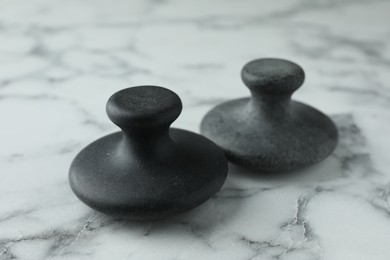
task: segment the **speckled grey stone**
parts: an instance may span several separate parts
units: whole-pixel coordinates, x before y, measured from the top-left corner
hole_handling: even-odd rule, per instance
[[[298,65],[285,59],[260,59],[249,62],[244,67],[241,74],[243,81],[252,93],[251,98],[242,98],[226,102],[217,106],[207,113],[201,124],[201,133],[223,148],[229,160],[234,163],[254,170],[269,172],[293,170],[309,166],[326,158],[336,147],[338,140],[337,130],[332,120],[318,110],[299,102],[290,100],[292,93],[300,87],[304,81],[304,70]]]

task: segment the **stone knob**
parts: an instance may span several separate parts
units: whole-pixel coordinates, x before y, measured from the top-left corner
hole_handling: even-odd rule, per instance
[[[77,197],[87,205],[94,209],[104,213],[123,218],[138,220],[144,220],[164,218],[185,212],[201,204],[217,192],[224,183],[227,173],[227,161],[222,150],[212,142],[200,135],[187,131],[170,127],[171,123],[178,117],[182,109],[182,104],[178,95],[167,89],[156,86],[139,86],[122,90],[110,97],[105,108],[109,117],[122,131],[111,134],[95,141],[82,150],[75,158],[70,166],[69,177],[70,186]]]
[[[249,62],[242,68],[241,76],[244,83],[250,90],[254,96],[260,95],[283,96],[291,96],[293,92],[297,90],[304,82],[305,76],[303,69],[298,65],[290,61],[279,59],[260,59]]]
[[[229,160],[236,164],[262,172],[284,172],[301,168],[314,164],[324,159],[335,149],[338,139],[337,129],[331,119],[321,112],[312,107],[296,101],[291,100],[291,96],[303,83],[305,78],[303,69],[298,65],[290,61],[279,59],[268,58],[254,60],[244,66],[241,73],[242,79],[251,92],[251,97],[232,100],[221,104],[210,110],[202,120],[201,133],[223,148]]]

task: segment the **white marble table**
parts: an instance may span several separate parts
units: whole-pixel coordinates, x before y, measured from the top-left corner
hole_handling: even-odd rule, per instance
[[[390,137],[390,28],[389,23],[390,1],[364,0],[295,0],[289,1],[259,0],[199,0],[195,1],[163,0],[0,0],[0,259],[205,259],[269,259],[390,260]],[[307,75],[305,84],[293,97],[318,108],[334,118],[340,130],[340,143],[335,153],[327,160],[306,172],[287,179],[266,179],[231,165],[227,183],[218,194],[200,207],[184,215],[166,221],[138,223],[117,220],[95,213],[79,201],[70,190],[67,179],[69,163],[80,149],[97,138],[117,130],[105,115],[105,102],[110,95],[121,88],[145,84],[157,84],[172,89],[182,97],[185,110],[173,126],[196,131],[205,112],[219,102],[249,94],[239,77],[242,64],[259,57],[278,57],[290,59],[302,65]]]

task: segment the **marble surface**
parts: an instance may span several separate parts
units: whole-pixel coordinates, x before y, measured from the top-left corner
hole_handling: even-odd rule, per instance
[[[162,0],[0,0],[0,259],[233,259],[281,259],[285,260],[328,259],[365,259],[390,260],[390,137],[390,32],[389,21],[390,1],[376,0],[297,0],[286,1],[260,0],[200,0],[196,1]],[[105,103],[110,95],[121,88],[145,84],[156,84],[170,88],[182,97],[185,110],[173,126],[198,131],[200,120],[211,107],[223,101],[249,94],[239,78],[241,66],[248,61],[260,57],[277,57],[290,59],[302,65],[307,75],[305,84],[293,97],[314,106],[333,117],[340,131],[340,143],[334,154],[321,164],[289,178],[278,179],[266,178],[233,166],[222,190],[205,204],[188,213],[170,220],[140,223],[113,219],[94,212],[82,204],[71,192],[67,179],[69,164],[79,150],[95,139],[118,129],[105,116]]]

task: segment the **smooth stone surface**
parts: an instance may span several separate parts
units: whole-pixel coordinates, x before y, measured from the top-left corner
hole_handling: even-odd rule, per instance
[[[304,73],[302,68],[296,64],[286,60],[269,58],[255,60],[246,64],[242,70],[242,79],[252,93],[252,97],[229,101],[217,106],[207,113],[201,124],[201,133],[212,140],[225,150],[227,156],[233,163],[259,171],[276,172],[295,170],[306,167],[323,160],[335,149],[338,138],[336,126],[328,117],[319,111],[307,105],[290,100],[292,93],[300,87],[304,80]]]
[[[390,213],[390,138],[386,138],[390,132],[390,81],[389,66],[390,54],[389,1],[327,0],[320,1],[228,0],[182,0],[158,1],[112,0],[14,0],[0,2],[0,259],[35,260],[123,260],[274,260],[389,260]],[[167,220],[142,222],[117,220],[98,213],[82,203],[73,193],[68,182],[69,165],[80,150],[95,140],[119,130],[107,118],[104,105],[111,94],[129,86],[147,83],[168,86],[181,97],[184,107],[181,116],[173,123],[172,127],[198,132],[201,119],[213,106],[249,94],[238,75],[243,65],[254,57],[284,57],[301,65],[306,73],[305,85],[293,96],[295,100],[312,106],[332,117],[339,131],[339,143],[334,153],[321,163],[286,179],[268,179],[230,164],[228,177],[220,192],[194,210]]]
[[[170,125],[180,114],[182,107],[180,98],[173,92],[165,88],[154,86],[138,86],[119,91],[111,96],[107,103],[107,113],[110,119],[121,128],[122,132],[112,134],[104,137],[90,144],[79,153],[73,161],[69,171],[69,181],[73,191],[79,199],[92,208],[104,213],[118,217],[136,220],[146,220],[164,218],[183,213],[198,206],[216,193],[222,186],[226,178],[228,168],[226,159],[222,150],[213,143],[200,135],[179,129],[170,129]]]

